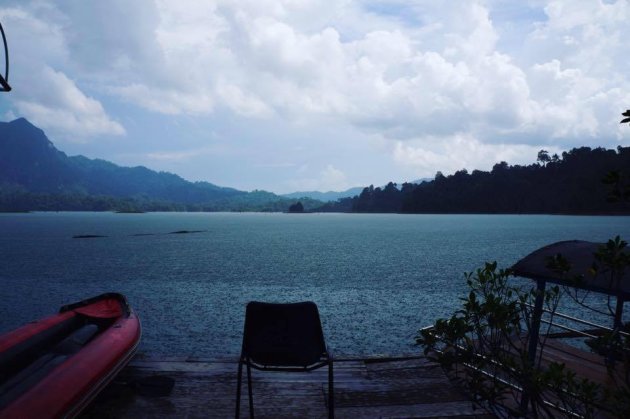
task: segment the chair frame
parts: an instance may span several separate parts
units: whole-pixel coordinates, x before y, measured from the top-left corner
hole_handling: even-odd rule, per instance
[[[320,359],[315,363],[305,366],[282,366],[264,365],[253,361],[247,352],[245,346],[245,337],[244,335],[242,351],[238,363],[238,372],[236,402],[235,417],[238,419],[240,416],[241,391],[243,365],[246,365],[247,373],[248,394],[250,418],[254,419],[254,410],[251,371],[253,369],[264,371],[289,372],[309,372],[328,365],[328,418],[334,419],[334,386],[333,363],[333,357],[329,348],[325,345],[325,351],[320,355]]]

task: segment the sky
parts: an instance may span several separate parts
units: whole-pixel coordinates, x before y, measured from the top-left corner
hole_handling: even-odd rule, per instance
[[[630,145],[630,131],[619,123],[621,112],[630,107],[630,0],[522,0],[376,1],[263,0],[193,1],[127,0],[89,1],[1,0],[0,18],[9,42],[11,92],[0,94],[0,121],[24,117],[44,130],[56,147],[70,155],[80,154],[128,166],[142,165],[155,170],[173,172],[191,181],[202,180],[243,190],[262,189],[278,193],[315,190],[326,191],[435,177],[437,170],[447,174],[463,169],[490,170],[495,163],[531,164],[541,148],[556,154],[580,146],[611,148]]]

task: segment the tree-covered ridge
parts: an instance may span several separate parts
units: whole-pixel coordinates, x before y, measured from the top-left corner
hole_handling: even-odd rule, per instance
[[[325,204],[313,199],[301,199],[305,211],[430,213],[556,213],[579,214],[630,213],[628,199],[619,199],[630,195],[630,148],[619,147],[615,150],[581,147],[551,157],[544,149],[538,153],[538,162],[527,166],[511,165],[501,161],[489,172],[475,170],[470,174],[464,169],[446,177],[439,172],[432,181],[420,183],[389,184],[383,187],[367,187],[357,196]],[[294,200],[263,191],[246,192],[217,186],[206,182],[189,182],[174,174],[153,171],[144,167],[121,167],[103,160],[94,160],[79,156],[70,157],[55,148],[42,131],[22,118],[9,123],[0,123],[0,211],[62,210],[173,211],[286,211]],[[610,198],[617,198],[617,203],[609,204]],[[609,186],[602,187],[602,179]]]
[[[83,156],[69,156],[55,148],[43,132],[25,119],[21,118],[8,123],[0,123],[0,211],[57,211],[62,210],[79,211],[286,211],[293,200],[263,191],[246,192],[219,186],[206,182],[190,182],[172,173],[154,171],[144,167],[122,167],[104,160],[87,158]],[[322,206],[322,202],[306,198],[303,203],[307,209]]]
[[[108,211],[131,212],[173,211],[196,212],[237,211],[272,212],[284,212],[294,201],[285,198],[281,198],[274,194],[262,191],[255,191],[233,197],[214,200],[209,202],[188,204],[174,201],[149,199],[140,197],[116,197],[105,195],[91,195],[77,192],[51,193],[34,193],[18,186],[0,183],[0,212],[53,211]],[[304,206],[308,211],[322,205],[322,201],[304,200]]]
[[[79,156],[68,156],[54,147],[42,130],[34,126],[25,119],[21,118],[8,123],[0,123],[0,182],[22,187],[31,193],[104,195],[114,197],[173,201],[187,204],[207,202],[216,199],[245,194],[246,192],[230,188],[224,188],[205,182],[189,182],[177,175],[165,172],[156,172],[144,167],[122,167],[107,161]]]
[[[382,188],[372,186],[364,188],[360,195],[350,199],[338,201],[335,205],[326,205],[325,210],[345,210],[355,212],[442,213],[538,213],[561,214],[605,214],[610,213],[629,214],[630,210],[627,203],[619,202],[610,204],[610,189],[603,187],[602,182],[612,171],[627,172],[630,167],[630,147],[618,147],[616,151],[600,148],[581,147],[565,152],[560,156],[550,156],[543,149],[538,156],[538,162],[527,166],[515,165],[511,166],[504,162],[497,163],[490,172],[475,170],[471,173],[464,169],[448,176],[438,172],[433,181],[416,184],[405,183],[401,186],[391,183]]]

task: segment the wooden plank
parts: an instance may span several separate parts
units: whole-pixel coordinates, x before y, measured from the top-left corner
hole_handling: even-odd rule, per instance
[[[412,380],[417,379],[445,378],[443,370],[438,366],[434,366],[430,367],[388,370],[384,369],[376,371],[368,371],[368,377],[372,379],[403,380],[402,379]]]
[[[464,417],[491,418],[492,416],[478,408],[475,409],[469,401],[462,401],[458,402],[429,404],[401,405],[395,405],[371,407],[341,407],[335,410],[335,414],[340,418],[392,418],[396,417],[415,418],[455,418]]]
[[[106,418],[220,418],[233,416],[235,407],[237,362],[210,362],[206,360],[194,362],[180,358],[167,360],[141,358],[133,361],[84,413],[82,417],[99,419]],[[461,390],[452,384],[437,365],[418,357],[401,359],[353,360],[334,363],[336,416],[356,418],[367,417],[481,417]],[[285,417],[324,418],[327,414],[328,369],[324,368],[308,373],[265,372],[252,371],[255,410],[257,417],[281,418]],[[142,393],[142,387],[133,383],[151,382],[152,378],[166,375],[176,382],[171,394],[164,397],[153,397]],[[241,417],[248,417],[247,382],[244,370],[241,394]]]
[[[605,386],[612,386],[616,384],[615,379],[611,377],[606,366],[604,357],[566,344],[558,341],[548,342],[543,351],[543,359],[547,362],[556,362],[563,363],[580,377],[585,378]],[[615,370],[613,369],[612,373],[615,378],[623,383],[623,378],[619,369]]]
[[[435,363],[423,357],[424,358],[403,359],[405,360],[392,359],[384,361],[378,360],[366,360],[362,363],[366,365],[369,371],[387,370],[416,368],[429,367],[434,367],[437,365]]]
[[[335,405],[340,407],[361,406],[412,405],[422,403],[439,403],[455,401],[464,401],[468,399],[463,393],[447,385],[432,385],[434,386],[400,388],[396,389],[382,389],[369,391],[365,389],[359,390],[335,389]]]

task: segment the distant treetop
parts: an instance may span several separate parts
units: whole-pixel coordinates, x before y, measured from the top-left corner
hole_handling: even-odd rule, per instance
[[[302,203],[299,200],[297,203],[290,205],[289,210],[290,213],[300,213],[304,212],[304,208]]]
[[[389,213],[488,213],[603,214],[611,213],[630,214],[630,208],[619,203],[611,205],[607,190],[601,183],[611,170],[620,170],[630,167],[630,147],[620,147],[615,150],[583,147],[550,156],[547,150],[541,150],[537,156],[537,162],[528,166],[511,165],[503,161],[495,164],[490,172],[474,170],[470,174],[465,168],[447,176],[438,171],[433,181],[420,184],[404,183],[399,189],[393,182],[384,187],[368,186],[356,197],[338,202],[338,206],[330,205],[324,210],[339,211]]]

